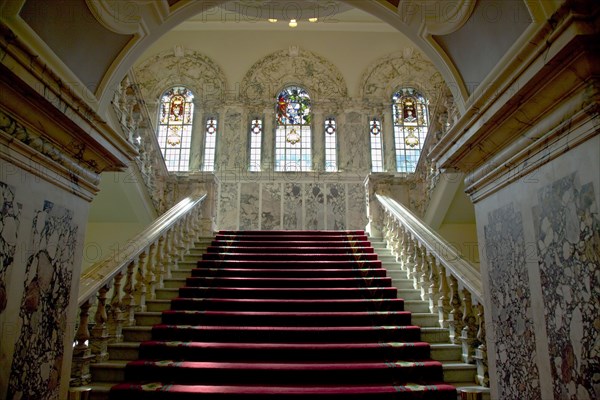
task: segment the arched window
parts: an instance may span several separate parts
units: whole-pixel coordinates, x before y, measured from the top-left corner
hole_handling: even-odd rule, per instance
[[[383,161],[383,146],[381,126],[381,122],[375,117],[369,121],[369,126],[371,154],[371,168],[372,172],[384,172]]]
[[[262,119],[257,117],[252,119],[250,126],[249,136],[250,136],[249,142],[250,144],[250,159],[249,170],[253,172],[261,171],[261,160],[262,140],[263,126]]]
[[[217,134],[217,119],[214,117],[209,117],[206,121],[205,139],[204,148],[204,154],[203,165],[202,170],[206,172],[215,172],[215,165]]]
[[[192,132],[193,116],[193,93],[187,88],[178,86],[168,90],[161,96],[159,114],[158,141],[166,166],[169,171],[189,171],[190,148]]]
[[[397,171],[411,173],[415,171],[417,164],[428,129],[428,100],[421,94],[413,88],[402,88],[392,95],[392,100],[396,163]]]
[[[325,119],[325,124],[324,128],[325,136],[325,171],[330,172],[335,172],[338,170],[337,161],[337,130],[336,121],[334,117],[330,117]]]
[[[295,86],[289,86],[282,91],[277,95],[276,118],[275,151],[275,171],[308,171],[312,169],[311,148],[311,131],[310,124],[312,116],[310,112],[311,103],[308,93],[302,88]]]

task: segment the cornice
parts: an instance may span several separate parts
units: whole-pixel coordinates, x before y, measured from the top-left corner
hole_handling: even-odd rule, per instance
[[[558,145],[565,138],[570,138],[569,148],[597,133],[597,127],[590,130],[586,119],[597,125],[598,81],[600,74],[600,33],[593,26],[597,23],[598,12],[588,15],[576,14],[566,6],[533,35],[528,46],[524,47],[511,63],[507,65],[501,79],[483,93],[431,151],[429,155],[442,170],[457,170],[467,174],[466,189],[473,201],[477,201],[532,171],[533,166],[538,166],[565,152],[565,148]],[[540,153],[546,154],[541,158],[537,158]]]

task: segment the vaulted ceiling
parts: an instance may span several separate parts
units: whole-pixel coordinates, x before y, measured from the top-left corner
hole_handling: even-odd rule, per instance
[[[544,0],[535,1],[463,0],[450,1],[440,0],[352,0],[326,1],[306,0],[301,2],[289,0],[192,0],[130,1],[126,2],[102,0],[14,0],[0,3],[0,17],[16,38],[42,57],[44,64],[51,68],[61,80],[76,88],[89,105],[102,116],[108,108],[116,86],[144,52],[163,35],[180,24],[202,16],[207,22],[209,18],[232,18],[233,13],[249,17],[264,9],[277,14],[306,13],[316,8],[325,16],[334,16],[338,21],[359,26],[363,24],[377,24],[400,31],[435,64],[453,93],[460,111],[465,110],[481,88],[493,82],[502,72],[498,65],[510,57],[514,49],[522,47],[528,38],[524,33],[535,28],[549,17],[560,2]],[[339,43],[350,51],[352,43]]]

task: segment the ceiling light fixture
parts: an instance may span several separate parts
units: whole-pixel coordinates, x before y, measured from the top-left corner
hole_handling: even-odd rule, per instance
[[[272,23],[276,23],[278,20],[275,18],[269,18],[268,21]]]
[[[293,28],[297,27],[298,23],[297,23],[296,19],[291,19],[288,25],[289,25],[289,27]]]
[[[313,23],[318,21],[318,18],[314,17],[313,18],[309,18],[309,22],[312,22]]]

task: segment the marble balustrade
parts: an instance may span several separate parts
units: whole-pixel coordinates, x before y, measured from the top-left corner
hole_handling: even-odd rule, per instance
[[[207,196],[203,194],[186,197],[162,216],[153,224],[130,241],[120,253],[91,267],[82,277],[78,301],[79,307],[79,317],[74,342],[73,360],[71,372],[71,386],[81,386],[89,383],[91,379],[90,364],[109,360],[108,343],[123,341],[122,327],[135,325],[134,312],[146,310],[146,300],[155,298],[157,289],[163,287],[163,279],[170,277],[170,273],[190,250],[196,239],[203,233],[203,205]]]
[[[431,312],[439,315],[440,327],[449,329],[451,342],[462,346],[462,360],[467,363],[477,364],[477,384],[484,386],[489,386],[485,334],[485,319],[481,278],[479,272],[465,260],[443,239],[427,227],[405,207],[385,196],[376,195],[376,203],[371,205],[378,208],[376,221],[370,221],[376,226],[390,249],[413,282],[414,288],[421,290],[422,299],[429,302]]]

